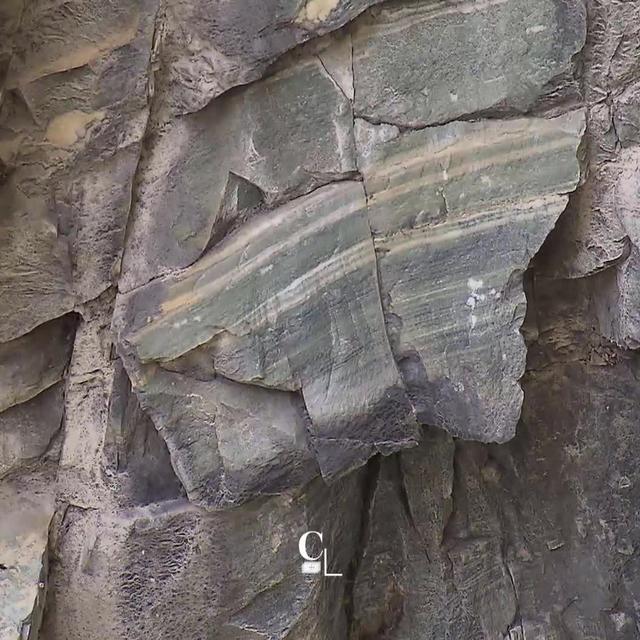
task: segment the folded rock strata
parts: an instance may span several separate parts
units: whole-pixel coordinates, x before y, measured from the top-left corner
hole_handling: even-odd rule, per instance
[[[573,112],[551,119],[521,119],[453,124],[402,134],[390,127],[358,123],[358,141],[371,227],[375,239],[381,290],[394,351],[421,422],[444,428],[458,436],[487,441],[504,441],[513,437],[523,397],[518,382],[524,372],[526,351],[520,330],[526,307],[521,275],[568,203],[566,193],[574,189],[581,175],[576,154],[584,126],[584,113]]]
[[[141,163],[120,284],[121,289],[130,289],[172,269],[188,266],[198,258],[214,238],[243,221],[242,210],[225,213],[225,195],[234,182],[241,179],[254,186],[250,201],[258,205],[263,199],[272,204],[306,192],[320,185],[352,175],[356,171],[351,104],[326,71],[317,55],[291,56],[277,73],[242,90],[220,98],[198,113],[176,120],[151,136]]]
[[[286,392],[300,392],[310,419],[310,439],[324,476],[329,477],[364,463],[377,449],[388,453],[415,440],[417,434],[410,406],[388,344],[378,291],[374,248],[368,225],[364,192],[361,183],[347,182],[319,189],[312,194],[252,219],[252,223],[227,238],[195,265],[174,277],[157,280],[121,298],[119,340],[140,362],[169,362],[205,345],[209,374],[249,385],[257,385]],[[296,421],[304,426],[304,414],[294,419],[281,414],[284,429],[290,430]],[[150,409],[158,425],[164,425],[163,414]],[[145,376],[132,380],[145,393]],[[209,382],[210,393],[216,386],[224,393],[225,384]],[[253,392],[252,410],[257,410],[258,392]]]
[[[209,638],[225,640],[526,639],[556,638],[636,640],[639,584],[635,448],[639,329],[638,191],[640,4],[637,0],[385,0],[137,0],[16,2],[0,5],[0,625],[1,639]],[[340,579],[301,575],[297,539],[308,529],[323,530],[332,568],[344,574]]]

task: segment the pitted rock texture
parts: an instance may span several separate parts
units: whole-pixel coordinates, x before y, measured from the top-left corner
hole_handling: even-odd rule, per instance
[[[639,415],[637,349],[640,342],[640,2],[636,0],[107,0],[8,0],[0,10],[0,640],[218,639],[223,640],[632,640],[640,633],[635,439]],[[328,571],[342,575],[303,574],[297,540],[307,531],[321,531]]]

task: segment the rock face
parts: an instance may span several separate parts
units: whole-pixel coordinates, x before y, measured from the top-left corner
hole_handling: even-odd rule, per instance
[[[424,2],[410,0],[406,2],[386,3],[357,22],[353,37],[353,50],[356,115],[371,121],[414,127],[451,121],[464,115],[491,110],[529,110],[541,98],[556,78],[570,71],[572,57],[579,52],[585,42],[585,10],[581,3],[538,0],[533,3],[523,0],[489,0],[485,2],[464,1],[452,3],[446,1]]]
[[[640,634],[636,440],[640,314],[640,3],[636,0],[316,0],[40,1],[0,6],[0,559],[0,640],[218,639],[223,640],[452,640],[635,639]]]
[[[582,135],[584,115],[574,112],[552,119],[518,119],[444,125],[402,135],[388,127],[374,127],[362,122],[359,128],[364,183],[368,198],[368,214],[379,259],[380,285],[395,352],[421,423],[443,427],[458,436],[487,441],[500,441],[512,438],[523,398],[518,383],[525,367],[525,348],[519,329],[526,309],[521,275],[568,202],[565,193],[575,188],[580,175],[575,151]]]

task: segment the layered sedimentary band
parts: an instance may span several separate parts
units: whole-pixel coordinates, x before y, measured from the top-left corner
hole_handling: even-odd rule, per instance
[[[361,183],[347,182],[327,187],[253,219],[252,223],[229,237],[196,264],[175,277],[150,283],[124,298],[122,340],[128,344],[141,362],[176,360],[195,349],[206,353],[209,377],[222,376],[235,382],[300,393],[310,419],[311,443],[324,474],[328,477],[363,463],[375,450],[391,451],[415,441],[416,429],[413,413],[388,344],[378,289],[375,252],[368,224],[365,196]]]
[[[580,175],[576,152],[584,125],[584,114],[575,112],[552,119],[521,119],[494,122],[458,123],[395,136],[363,122],[360,127],[363,171],[368,198],[368,210],[378,255],[381,290],[396,356],[421,422],[438,425],[457,435],[486,441],[501,441],[513,437],[523,396],[518,383],[524,371],[526,349],[519,330],[526,310],[521,275],[567,204],[565,193],[574,189]]]

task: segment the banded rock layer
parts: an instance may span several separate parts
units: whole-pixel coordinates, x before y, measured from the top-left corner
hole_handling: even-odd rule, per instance
[[[222,0],[38,1],[0,6],[0,369],[0,639],[213,638],[244,640],[579,638],[632,639],[638,628],[634,486],[639,478],[632,457],[638,328],[638,188],[640,5],[636,0],[459,0]],[[301,575],[297,540],[307,529],[321,530],[338,579]]]
[[[388,454],[417,440],[411,407],[422,422],[445,427],[455,434],[492,442],[512,437],[523,397],[517,383],[524,370],[525,347],[519,330],[525,312],[521,275],[567,203],[566,194],[580,179],[576,154],[584,124],[580,111],[555,118],[450,125],[411,133],[359,124],[359,162],[365,183],[345,182],[323,188],[270,211],[259,211],[241,228],[211,248],[198,262],[174,276],[163,277],[120,297],[119,334],[129,371],[152,363],[206,380],[213,399],[210,418],[196,410],[178,428],[201,440],[203,456],[232,428],[215,404],[220,379],[301,395],[299,424],[303,425],[308,412],[310,444],[326,479],[362,464],[377,450]],[[145,390],[161,372],[132,374],[134,386],[146,396],[146,406],[161,429],[171,420]],[[191,485],[201,476],[193,453],[172,447],[177,469]],[[272,433],[263,442],[285,459],[299,451],[295,437],[283,443]],[[267,431],[278,427],[269,412],[260,420],[259,405],[251,408]],[[226,448],[228,463],[235,467],[233,450],[246,444],[238,440]],[[254,428],[248,437],[259,450],[262,429]],[[388,333],[404,376],[399,375],[387,337]],[[220,452],[219,477],[224,478],[225,454]],[[236,386],[236,393],[250,399],[250,390]],[[253,463],[247,458],[247,473],[254,479]],[[386,324],[382,312],[379,285],[385,302]],[[223,478],[218,492],[225,493]]]

